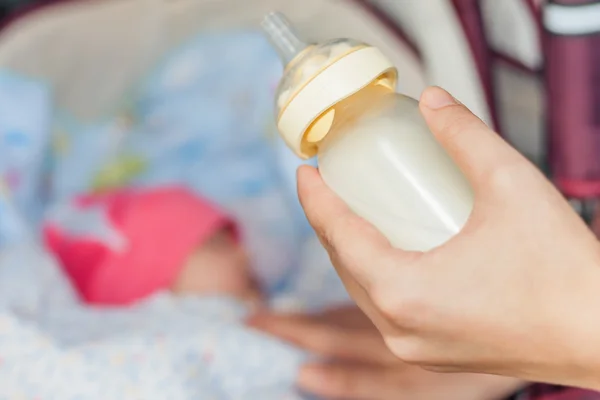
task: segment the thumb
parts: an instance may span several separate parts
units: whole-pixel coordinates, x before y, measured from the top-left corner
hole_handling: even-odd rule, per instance
[[[438,87],[430,87],[423,92],[420,102],[420,110],[430,129],[436,138],[458,165],[476,190],[479,183],[486,179],[491,171],[501,166],[519,160],[523,160],[522,156],[469,110],[444,90]]]

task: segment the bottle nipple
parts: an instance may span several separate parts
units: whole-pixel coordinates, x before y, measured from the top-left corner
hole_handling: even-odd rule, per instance
[[[289,146],[302,158],[310,158],[316,154],[319,144],[330,131],[336,118],[342,117],[334,106],[370,84],[384,80],[392,90],[397,76],[394,66],[378,49],[353,39],[341,38],[314,43],[307,43],[298,36],[291,22],[280,12],[271,12],[262,19],[261,27],[285,66],[284,72],[275,94],[275,114],[277,118],[277,125],[281,135]]]
[[[299,54],[308,47],[308,44],[301,40],[287,18],[281,12],[271,12],[264,17],[261,23],[261,26],[267,37],[278,53],[284,65],[288,64]]]

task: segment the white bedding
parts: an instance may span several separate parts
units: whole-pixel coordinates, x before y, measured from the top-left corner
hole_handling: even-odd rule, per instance
[[[25,243],[5,249],[0,255],[0,399],[99,399],[171,399],[250,399],[273,400],[302,398],[294,389],[293,383],[299,367],[308,356],[299,350],[245,327],[244,320],[249,312],[242,304],[227,298],[175,298],[166,293],[160,293],[144,302],[128,308],[116,309],[94,309],[81,306],[66,279],[62,276],[53,260],[34,244]],[[301,272],[285,297],[271,299],[272,307],[321,308],[325,304],[345,301],[345,294],[333,275],[319,246],[315,242],[307,244],[305,262],[311,267]]]

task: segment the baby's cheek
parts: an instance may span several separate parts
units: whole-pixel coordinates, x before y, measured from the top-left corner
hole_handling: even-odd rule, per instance
[[[251,280],[245,265],[241,264],[238,259],[231,254],[203,252],[192,257],[186,264],[181,273],[174,288],[174,292],[182,294],[225,294],[236,295],[245,293],[251,284]]]
[[[244,290],[248,284],[248,277],[244,268],[231,260],[226,259],[215,260],[214,265],[209,274],[207,274],[208,280],[213,282],[216,289],[221,289],[225,291],[231,291]]]

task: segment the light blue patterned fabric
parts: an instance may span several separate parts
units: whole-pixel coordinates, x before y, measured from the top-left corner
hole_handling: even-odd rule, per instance
[[[20,243],[27,239],[30,234],[30,228],[26,222],[21,216],[21,213],[15,207],[12,200],[12,195],[2,176],[0,176],[0,250],[7,246]]]
[[[266,40],[258,32],[235,32],[199,36],[175,51],[143,80],[132,101],[124,106],[121,113],[99,122],[85,123],[63,116],[57,120],[55,142],[60,145],[55,150],[52,178],[52,199],[56,202],[82,192],[114,186],[155,186],[165,184],[181,183],[219,204],[237,218],[257,272],[263,283],[271,290],[281,287],[299,258],[299,246],[310,231],[297,201],[293,171],[298,162],[292,152],[283,148],[274,127],[273,94],[281,73],[280,61]]]
[[[44,165],[49,139],[52,113],[50,92],[47,86],[37,81],[8,72],[0,70],[0,179],[5,187],[4,191],[9,190],[22,217],[32,224],[38,221],[41,213],[43,181],[42,169]],[[0,244],[4,236],[7,241],[15,228],[12,224],[14,217],[9,217],[11,226],[1,217],[7,212],[0,207]]]
[[[0,248],[23,241],[31,234],[42,212],[43,166],[50,133],[51,103],[48,87],[40,82],[5,71],[0,70]]]
[[[126,308],[100,309],[82,307],[67,280],[60,272],[54,260],[35,244],[25,243],[19,246],[10,246],[0,253],[0,399],[72,399],[85,400],[108,399],[224,399],[290,400],[303,398],[293,388],[299,367],[310,356],[278,340],[247,328],[243,322],[250,311],[233,299],[215,297],[197,298],[176,298],[167,293],[160,293],[144,302]],[[332,288],[314,287],[312,293],[298,293],[299,305],[304,295],[309,294],[314,298]],[[288,300],[295,294],[287,293]]]
[[[267,43],[257,32],[238,32],[198,36],[172,54],[146,78],[120,112],[98,121],[79,121],[65,112],[52,112],[48,89],[42,84],[8,73],[0,79],[0,251],[0,399],[62,400],[139,399],[291,400],[303,398],[292,387],[299,367],[309,357],[304,352],[247,328],[242,324],[249,311],[241,304],[229,298],[175,298],[164,292],[133,307],[118,309],[83,308],[53,259],[34,243],[37,215],[76,194],[117,186],[151,186],[181,183],[218,203],[237,216],[256,271],[267,287],[270,306],[291,309],[318,309],[348,300],[346,293],[307,224],[296,199],[295,168],[300,163],[277,136],[273,127],[272,98],[282,67]]]

